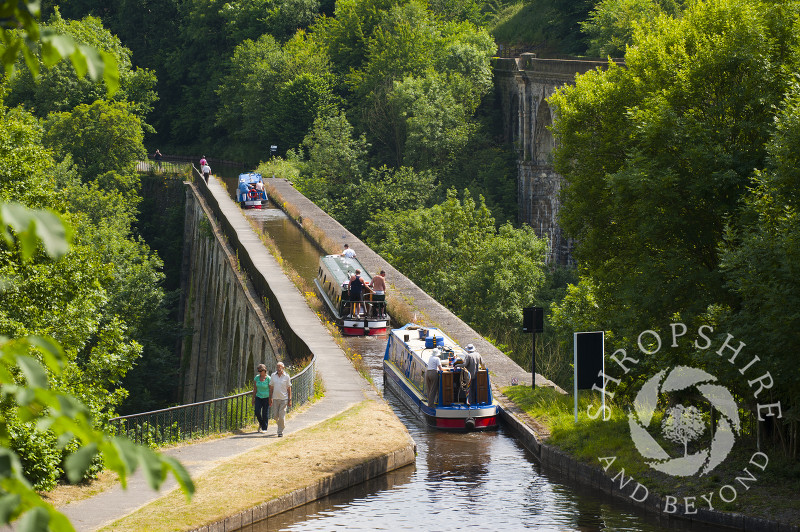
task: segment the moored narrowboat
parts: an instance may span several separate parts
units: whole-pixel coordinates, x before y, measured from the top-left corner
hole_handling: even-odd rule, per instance
[[[493,399],[488,369],[480,366],[473,377],[464,367],[466,352],[440,329],[408,324],[400,329],[392,329],[389,335],[383,363],[385,387],[398,396],[408,408],[429,425],[444,430],[461,431],[497,429],[499,420],[499,407]],[[438,392],[434,405],[429,405],[425,377],[429,359],[436,356],[440,357],[442,366],[437,379]]]
[[[386,311],[385,301],[371,294],[366,293],[356,301],[352,300],[350,293],[350,279],[356,270],[360,270],[362,279],[368,284],[372,281],[372,277],[355,257],[351,258],[338,255],[328,255],[320,258],[318,273],[314,283],[320,296],[336,322],[341,328],[344,335],[352,336],[373,335],[382,335],[388,333],[390,318]]]
[[[267,203],[267,198],[266,193],[263,187],[263,180],[260,173],[252,172],[240,174],[237,189],[237,200],[242,207],[246,209],[261,209],[263,203]],[[261,183],[260,190],[258,184]]]

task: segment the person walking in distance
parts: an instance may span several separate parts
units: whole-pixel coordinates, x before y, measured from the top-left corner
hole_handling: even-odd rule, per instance
[[[258,433],[266,432],[268,427],[269,412],[270,382],[270,378],[267,372],[267,367],[263,364],[259,364],[257,368],[258,373],[254,379],[253,398],[253,402],[255,410],[255,416],[259,424]]]
[[[206,163],[202,168],[202,172],[206,183],[208,183],[211,170],[209,165]]]
[[[277,423],[277,436],[282,437],[285,424],[285,416],[287,407],[291,407],[292,401],[291,380],[289,375],[285,372],[283,362],[278,362],[276,371],[270,376],[269,395],[269,405],[273,408],[274,418]]]

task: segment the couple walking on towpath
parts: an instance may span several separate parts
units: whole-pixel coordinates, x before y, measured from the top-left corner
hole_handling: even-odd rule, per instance
[[[259,424],[258,433],[267,433],[270,408],[272,408],[277,425],[277,436],[282,437],[285,424],[285,418],[287,407],[291,407],[292,402],[291,395],[291,380],[282,362],[278,362],[276,371],[271,376],[267,374],[266,364],[259,364],[257,368],[258,374],[254,377],[253,398],[253,403],[255,410],[255,416]]]

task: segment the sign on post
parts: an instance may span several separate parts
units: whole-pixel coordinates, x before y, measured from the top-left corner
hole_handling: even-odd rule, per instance
[[[574,332],[574,405],[575,424],[578,420],[578,389],[599,389],[603,391],[602,396],[603,412],[605,412],[605,399],[604,380],[601,375],[604,371],[604,331],[597,331],[593,332]]]
[[[540,333],[543,332],[543,307],[525,307],[523,310],[523,324],[522,333],[532,333],[532,358],[531,362],[532,382],[532,388],[536,387],[535,379],[536,375],[535,350],[536,342],[536,332]]]

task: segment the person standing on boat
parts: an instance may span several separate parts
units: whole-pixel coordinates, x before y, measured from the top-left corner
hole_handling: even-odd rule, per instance
[[[467,404],[469,404],[474,388],[478,371],[482,366],[485,367],[482,357],[477,351],[473,344],[468,344],[466,347],[466,352],[464,360],[464,367],[470,376],[469,386],[467,390]]]
[[[270,376],[269,395],[269,405],[273,407],[274,417],[277,423],[277,433],[278,437],[282,437],[285,424],[285,416],[287,407],[291,407],[292,401],[291,380],[289,375],[285,372],[283,362],[278,362],[276,371]]]
[[[269,411],[270,383],[270,378],[267,372],[267,367],[263,364],[259,364],[257,368],[258,375],[254,379],[253,398],[253,402],[255,410],[255,416],[259,424],[258,433],[266,432],[268,427]]]
[[[341,256],[348,258],[354,258],[357,256],[356,255],[355,251],[350,248],[348,244],[344,244],[344,248],[342,254],[341,252]]]
[[[258,182],[255,184],[255,188],[258,194],[260,200],[261,199],[266,199],[264,195],[264,185],[261,179],[259,178]]]
[[[439,374],[442,370],[442,365],[440,357],[440,350],[435,348],[428,361],[425,378],[425,385],[427,396],[428,406],[435,409],[439,388]]]
[[[374,312],[376,316],[385,316],[385,293],[386,289],[385,276],[386,274],[384,270],[381,270],[379,275],[373,277],[370,285],[372,289],[372,300],[374,303]]]
[[[352,307],[351,311],[354,317],[358,317],[361,312],[361,304],[363,297],[363,291],[369,291],[370,289],[366,282],[361,278],[359,269],[356,269],[354,275],[351,277],[349,285],[349,292],[350,300],[352,303]]]

